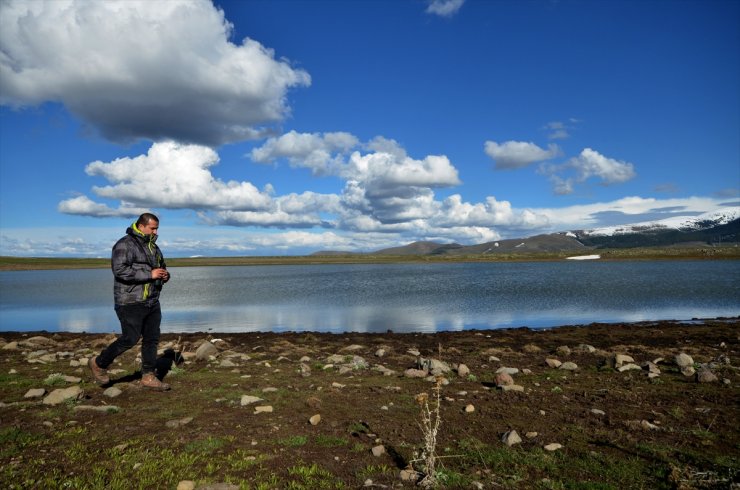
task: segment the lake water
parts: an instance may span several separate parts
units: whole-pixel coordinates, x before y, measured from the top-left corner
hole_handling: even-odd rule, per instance
[[[431,332],[444,330],[485,329],[526,326],[536,328],[588,323],[740,316],[740,261],[638,261],[632,262],[564,261],[537,263],[488,263],[205,267],[171,268],[173,278],[164,288],[161,299],[164,332],[250,332],[254,331],[381,332]],[[112,275],[109,269],[85,270],[0,272],[0,330],[7,331],[119,332],[119,324],[112,307]]]

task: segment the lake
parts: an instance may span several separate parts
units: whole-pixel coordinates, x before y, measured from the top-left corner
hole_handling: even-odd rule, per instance
[[[667,319],[682,319],[740,316],[740,261],[564,261],[560,262],[418,264],[391,264],[199,267],[171,268],[172,280],[164,286],[161,299],[163,311],[162,332],[251,332],[255,331],[380,332],[429,332],[452,330],[521,327],[539,328],[596,322],[626,322]],[[23,271],[0,272],[0,331],[119,332],[119,324],[112,306],[112,273],[107,269],[85,270]]]

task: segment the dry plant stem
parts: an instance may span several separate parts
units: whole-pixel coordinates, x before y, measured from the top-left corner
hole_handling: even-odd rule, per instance
[[[438,377],[434,388],[433,389],[436,399],[433,408],[430,408],[428,395],[424,393],[417,395],[417,401],[421,407],[421,428],[424,439],[424,446],[421,459],[424,463],[424,473],[425,475],[419,483],[419,485],[425,488],[432,488],[437,485],[436,474],[436,463],[438,458],[436,453],[437,437],[441,423],[440,409],[441,401],[441,392],[442,378]]]

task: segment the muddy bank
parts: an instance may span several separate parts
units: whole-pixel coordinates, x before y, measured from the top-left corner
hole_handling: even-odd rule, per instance
[[[215,488],[216,483],[241,488],[412,488],[427,475],[422,415],[427,407],[435,416],[438,385],[440,426],[436,438],[435,479],[439,488],[728,488],[740,478],[740,376],[740,318],[674,322],[571,326],[545,330],[514,329],[426,334],[218,333],[164,334],[161,343],[161,374],[174,389],[165,393],[148,392],[138,385],[138,346],[111,367],[111,386],[93,385],[85,361],[114,338],[103,334],[0,332],[0,483],[3,488],[178,488]]]

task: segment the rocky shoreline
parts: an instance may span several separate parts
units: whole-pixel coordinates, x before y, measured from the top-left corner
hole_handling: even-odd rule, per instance
[[[110,387],[92,384],[86,361],[115,337],[103,334],[0,332],[0,416],[2,436],[0,483],[4,488],[48,488],[65,485],[86,488],[150,487],[157,488],[390,488],[431,484],[444,488],[731,488],[740,481],[740,403],[739,376],[740,318],[573,326],[542,330],[518,329],[407,334],[323,333],[195,333],[162,335],[159,370],[174,390],[157,394],[138,387],[138,346],[120,358],[112,370]],[[99,463],[109,476],[100,477],[84,455],[102,442],[105,452]],[[440,419],[434,447],[430,448],[423,430],[425,413]],[[428,472],[430,449],[439,458],[433,475]],[[159,455],[156,465],[145,457],[150,450]]]

